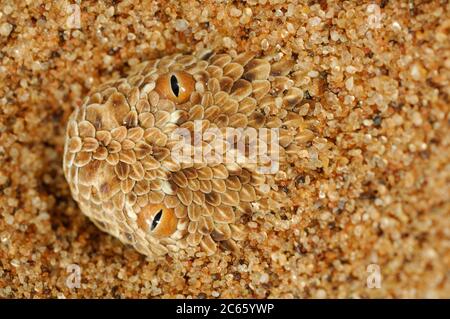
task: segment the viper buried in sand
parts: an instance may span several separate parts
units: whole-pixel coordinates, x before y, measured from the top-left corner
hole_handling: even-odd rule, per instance
[[[265,129],[276,134],[276,143],[268,143],[263,150],[270,155],[275,155],[282,166],[287,154],[298,152],[295,137],[302,124],[302,117],[292,110],[303,99],[303,93],[290,77],[294,63],[291,59],[275,60],[250,53],[220,53],[204,50],[193,54],[177,54],[141,63],[133,69],[128,77],[106,83],[92,92],[73,113],[68,122],[64,156],[64,172],[73,196],[82,211],[101,229],[115,236],[147,256],[164,256],[189,257],[203,253],[209,255],[220,249],[238,251],[247,233],[246,222],[256,210],[267,209],[268,201],[280,191],[272,188],[274,171],[262,171],[257,163],[233,161],[179,160],[173,156],[175,148],[181,145],[173,133],[182,129],[190,133],[193,138],[181,143],[191,160],[198,149],[216,145],[212,155],[230,155],[241,140],[250,150],[253,143],[240,130],[231,141],[226,133],[231,129]],[[222,133],[198,140],[195,135],[209,129]],[[248,159],[251,155],[247,149],[243,155]],[[254,151],[261,153],[259,145]]]

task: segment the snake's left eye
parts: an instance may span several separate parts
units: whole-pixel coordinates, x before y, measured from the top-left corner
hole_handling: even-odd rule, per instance
[[[195,85],[195,81],[189,73],[182,71],[177,72],[167,73],[160,76],[157,80],[155,89],[161,97],[168,99],[176,103],[182,103],[186,102],[189,98],[194,89]]]
[[[139,214],[137,222],[139,227],[146,232],[149,233],[158,238],[167,237],[171,235],[175,232],[177,225],[177,219],[175,215],[174,210],[167,208],[162,205],[146,205]]]

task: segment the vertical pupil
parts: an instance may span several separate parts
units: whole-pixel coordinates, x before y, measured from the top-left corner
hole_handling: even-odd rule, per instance
[[[155,216],[153,220],[151,225],[151,229],[149,230],[153,231],[158,225],[162,215],[162,210],[160,210]]]
[[[170,79],[171,87],[173,92],[176,97],[178,97],[179,93],[179,86],[177,78],[175,75],[172,75]]]

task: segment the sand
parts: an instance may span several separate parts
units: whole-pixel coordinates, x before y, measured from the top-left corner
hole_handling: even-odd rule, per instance
[[[321,298],[450,298],[450,137],[449,122],[450,68],[450,3],[443,1],[353,1],[337,4],[332,1],[287,1],[251,0],[243,2],[219,1],[90,1],[0,1],[0,298]],[[287,200],[273,203],[272,214],[255,214],[248,219],[249,237],[237,255],[222,250],[213,256],[181,261],[167,258],[156,264],[98,229],[81,213],[72,199],[62,171],[62,159],[65,126],[69,115],[91,89],[107,80],[124,76],[132,66],[142,61],[174,52],[188,52],[205,47],[220,50],[252,51],[278,59],[286,55],[296,58],[295,84],[304,91],[304,98],[297,112],[304,117],[308,130],[300,159],[277,175],[277,187]]]

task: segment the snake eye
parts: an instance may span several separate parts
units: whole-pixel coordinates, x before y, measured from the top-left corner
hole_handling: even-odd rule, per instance
[[[157,79],[156,84],[155,90],[164,98],[168,99],[176,103],[182,103],[186,102],[189,98],[194,89],[195,81],[192,76],[188,73],[183,71],[178,71],[176,72],[163,74]]]
[[[171,87],[173,94],[177,97],[179,96],[180,90],[177,77],[175,75],[171,75],[170,80]]]
[[[152,235],[159,238],[163,237],[167,237],[171,235],[175,232],[177,224],[177,220],[175,215],[173,209],[169,209],[161,205],[148,205],[142,209],[142,210],[139,214],[137,222],[139,227],[146,232],[148,232]]]

